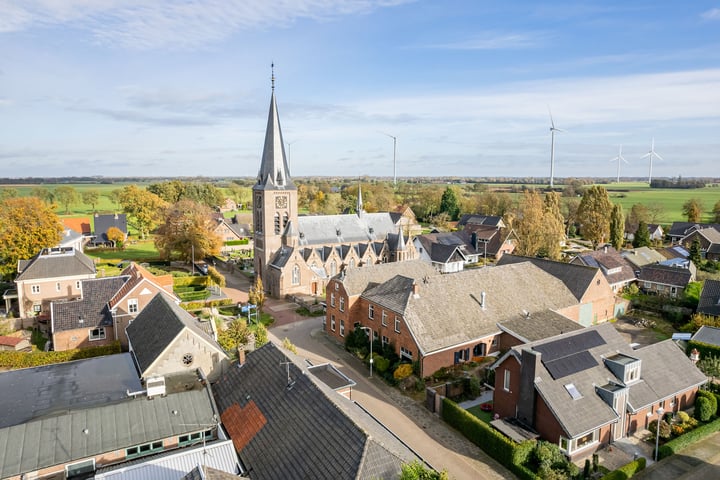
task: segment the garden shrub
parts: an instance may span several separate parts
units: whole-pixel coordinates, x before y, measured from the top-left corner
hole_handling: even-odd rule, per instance
[[[671,434],[671,428],[670,424],[666,421],[662,420],[660,427],[660,437],[664,439],[670,438]],[[654,437],[657,433],[657,426],[658,422],[657,419],[650,422],[648,429]]]
[[[397,369],[393,373],[394,378],[399,381],[403,380],[409,377],[413,372],[412,365],[408,363],[404,363],[399,365]]]
[[[625,480],[630,478],[638,472],[646,468],[646,458],[641,456],[635,460],[630,462],[615,470],[602,477],[602,480]]]
[[[683,411],[679,411],[677,414],[677,417],[680,423],[686,423],[689,421],[690,417],[690,416],[687,412]]]
[[[692,444],[703,439],[712,434],[720,430],[720,419],[714,421],[701,426],[689,432],[666,443],[659,448],[658,453],[659,460],[677,453]]]
[[[695,402],[695,406],[694,415],[696,419],[703,422],[707,422],[713,415],[714,411],[712,403],[708,397],[698,396]]]
[[[121,352],[120,343],[117,341],[109,345],[62,351],[53,351],[47,352],[41,351],[27,352],[5,351],[0,351],[0,367],[14,369],[36,367],[55,363],[59,363],[119,353]]]
[[[390,366],[390,361],[384,357],[376,353],[373,353],[373,364],[376,371],[381,374],[386,372]]]
[[[464,395],[469,398],[476,398],[480,395],[481,391],[481,386],[479,378],[475,376],[472,376],[463,378],[463,383]]]

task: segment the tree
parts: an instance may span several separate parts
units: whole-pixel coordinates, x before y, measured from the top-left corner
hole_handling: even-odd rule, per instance
[[[156,226],[162,214],[162,210],[166,204],[160,197],[146,190],[141,189],[134,185],[130,185],[123,188],[118,196],[118,200],[124,211],[130,218],[130,222],[140,233],[142,239]]]
[[[415,460],[410,463],[401,464],[401,471],[400,480],[449,480],[449,475],[445,470],[438,472],[427,467],[422,462]]]
[[[222,330],[218,333],[218,342],[225,351],[233,353],[237,352],[238,346],[247,345],[251,332],[247,325],[247,323],[244,319],[238,318],[229,323],[226,329]]]
[[[458,219],[460,211],[459,204],[456,192],[452,187],[448,186],[443,193],[440,203],[440,212],[444,212],[448,214],[451,220],[454,221]]]
[[[268,331],[266,327],[262,322],[258,322],[255,326],[255,349],[259,348],[269,342],[269,338]]]
[[[0,261],[0,275],[8,277],[16,271],[17,263],[19,259],[28,259],[37,254],[41,249],[57,245],[61,239],[62,225],[53,207],[49,206],[36,197],[16,197],[0,201]]]
[[[106,195],[109,200],[117,207],[119,208],[121,206],[120,201],[121,196],[124,189],[118,188],[114,189],[107,194]]]
[[[19,196],[19,193],[17,189],[8,187],[3,187],[5,188],[0,188],[0,200],[2,200],[10,198],[14,198]]]
[[[91,206],[93,213],[97,209],[95,208],[99,200],[100,196],[100,192],[97,190],[87,190],[81,193],[82,202],[87,205]]]
[[[78,197],[77,191],[72,187],[68,185],[64,185],[59,187],[55,189],[54,194],[56,200],[65,207],[65,214],[70,214],[69,206],[77,201]]]
[[[714,218],[714,222],[716,223],[720,223],[720,200],[715,203],[715,204],[712,211]]]
[[[601,186],[594,185],[586,189],[579,206],[578,215],[581,226],[581,233],[584,238],[592,242],[594,248],[609,238],[610,222],[610,218],[612,207],[607,191]]]
[[[256,274],[256,279],[254,285],[250,289],[248,293],[248,299],[249,303],[256,305],[259,311],[260,311],[265,300],[265,293],[262,280],[260,276]]]
[[[697,367],[707,376],[710,383],[714,383],[715,379],[720,376],[720,357],[713,355],[702,358],[697,364]]]
[[[701,253],[702,248],[699,240],[696,235],[690,246],[689,251],[689,258],[697,267],[701,266],[702,262],[702,251]]]
[[[635,232],[638,228],[640,221],[647,223],[645,224],[651,223],[651,213],[648,208],[645,204],[633,204],[627,216],[626,215],[625,225],[626,231],[631,232]]]
[[[521,255],[533,256],[538,255],[555,259],[560,257],[560,246],[564,236],[564,220],[560,211],[560,197],[557,192],[548,192],[543,199],[536,190],[526,190],[519,208],[518,215],[514,227],[519,239],[516,252]]]
[[[54,199],[54,195],[51,189],[44,187],[36,186],[31,189],[31,196],[39,198],[46,203],[51,204]]]
[[[695,198],[691,198],[684,203],[682,207],[682,212],[687,218],[687,222],[700,222],[702,214],[703,208],[701,201]]]
[[[544,204],[543,221],[545,244],[542,253],[549,258],[555,260],[559,259],[561,255],[561,244],[565,238],[564,218],[561,212],[560,196],[559,192],[551,191],[545,194]]]
[[[621,205],[617,204],[613,206],[610,219],[610,242],[616,250],[620,250],[624,243],[624,236],[625,226],[623,210]]]
[[[222,288],[226,286],[226,281],[225,277],[221,274],[219,272],[215,267],[209,265],[208,270],[208,276],[212,282],[214,284]]]
[[[219,253],[223,241],[215,231],[217,224],[209,207],[190,200],[182,200],[164,209],[164,222],[158,227],[155,244],[164,259],[177,258],[184,261],[189,261],[193,258],[203,258]]]
[[[632,242],[633,247],[637,248],[642,247],[646,247],[651,245],[649,230],[647,225],[642,219],[639,223]]]
[[[106,235],[109,241],[112,241],[113,247],[118,248],[123,248],[123,244],[125,240],[125,235],[119,228],[112,226],[107,230]]]

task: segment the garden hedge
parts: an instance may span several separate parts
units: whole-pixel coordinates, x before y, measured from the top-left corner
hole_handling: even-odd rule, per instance
[[[720,418],[714,421],[701,426],[670,441],[660,447],[658,453],[659,460],[677,453],[692,444],[716,432],[720,431]]]
[[[209,278],[206,276],[188,276],[186,277],[173,277],[173,283],[174,287],[181,287],[185,286],[194,285],[209,286]]]
[[[700,360],[713,356],[720,357],[720,347],[713,345],[692,340],[688,342],[686,350],[688,356],[693,349],[697,349],[700,354]]]
[[[638,472],[644,469],[646,465],[646,458],[641,456],[637,459],[628,463],[604,476],[603,476],[601,480],[625,480],[630,478]]]
[[[27,368],[40,366],[57,363],[61,363],[70,361],[120,353],[121,349],[119,341],[110,345],[71,350],[46,352],[42,351],[28,352],[4,351],[0,351],[0,367],[14,369]]]
[[[203,308],[209,308],[214,307],[234,304],[234,300],[227,298],[223,299],[208,301],[194,301],[184,302],[180,304],[181,308],[190,311],[199,310]]]
[[[244,239],[227,241],[223,244],[226,246],[249,245],[249,239]]]

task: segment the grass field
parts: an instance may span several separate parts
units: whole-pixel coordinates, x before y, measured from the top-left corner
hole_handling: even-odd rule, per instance
[[[159,254],[153,242],[153,239],[148,239],[144,240],[139,240],[134,243],[129,243],[125,249],[86,249],[85,253],[91,257],[106,261],[111,260],[118,262],[124,260],[135,260],[139,261],[148,260],[154,260],[159,258]]]

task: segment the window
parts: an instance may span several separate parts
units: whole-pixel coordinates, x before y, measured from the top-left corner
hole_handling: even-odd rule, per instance
[[[344,337],[345,331],[345,324],[344,320],[340,320],[340,332],[339,332],[341,337]]]
[[[645,281],[644,284],[644,288],[648,289],[652,287],[652,283],[651,282]]]
[[[138,300],[136,299],[129,299],[128,302],[128,312],[131,313],[137,313],[138,311]]]
[[[566,438],[561,436],[560,438],[559,445],[560,449],[566,452],[568,451],[569,445],[569,440]]]
[[[493,347],[497,347],[498,343],[498,341],[497,337],[493,337],[491,345]]]
[[[337,262],[334,260],[333,260],[330,265],[330,274],[331,276],[335,276],[337,273]]]
[[[374,305],[370,304],[368,308],[368,318],[370,319],[374,319]]]
[[[34,294],[39,294],[40,292],[40,285],[32,285],[31,288],[31,292]]]
[[[354,259],[350,259],[349,264],[349,266],[350,268],[355,267],[355,261]]]
[[[299,285],[300,283],[300,268],[297,264],[293,267],[292,274],[292,284],[295,285]]]
[[[389,344],[389,338],[387,336],[383,335],[382,338],[382,345],[384,346],[388,344]]]
[[[163,443],[162,441],[158,441],[135,446],[126,449],[126,459],[129,459],[154,453],[164,450]]]
[[[191,445],[197,443],[201,441],[205,438],[211,438],[213,435],[212,430],[207,430],[204,432],[197,432],[190,434],[182,435],[178,437],[178,446],[182,447],[183,446]]]
[[[192,353],[185,353],[182,358],[182,362],[185,366],[189,366],[193,364],[194,358]]]
[[[91,459],[83,461],[68,465],[65,466],[66,477],[69,479],[78,476],[82,475],[86,478],[84,475],[91,473],[95,471],[95,459]]]
[[[287,213],[284,213],[283,218],[283,227],[284,229],[287,225],[289,220],[289,217]]]
[[[333,293],[331,293],[330,299],[330,303],[332,307],[335,307],[335,294]]]
[[[76,289],[79,289],[77,290],[81,289],[81,281],[76,281]]]
[[[412,360],[413,358],[412,350],[411,352],[410,350],[403,348],[405,347],[401,347],[401,357],[408,358],[406,359]]]
[[[339,290],[339,283],[337,282],[334,283],[335,289],[336,291]]]
[[[281,230],[280,223],[280,215],[277,213],[275,213],[274,218],[274,233],[276,234],[280,234],[280,228]]]
[[[334,333],[336,324],[335,316],[333,315],[331,315],[331,329]]]
[[[341,296],[339,299],[339,310],[342,312],[344,312],[345,308],[345,298]]]
[[[510,383],[511,375],[510,370],[505,369],[507,370],[504,370],[503,387],[504,390],[509,392],[510,390]]]
[[[396,316],[395,319],[395,326],[394,328],[396,333],[400,333],[400,321]]]
[[[383,326],[387,326],[387,314],[383,309],[381,317],[381,322]]]
[[[579,438],[574,441],[575,445],[575,450],[580,449],[596,441],[597,431],[593,431]]]
[[[40,313],[42,308],[41,304],[34,304],[33,307],[33,312],[38,313]]]
[[[56,291],[59,292],[61,291],[61,286],[60,282],[56,282]]]
[[[89,341],[104,340],[106,337],[105,332],[105,328],[103,327],[98,327],[100,328],[91,329],[89,332]]]

